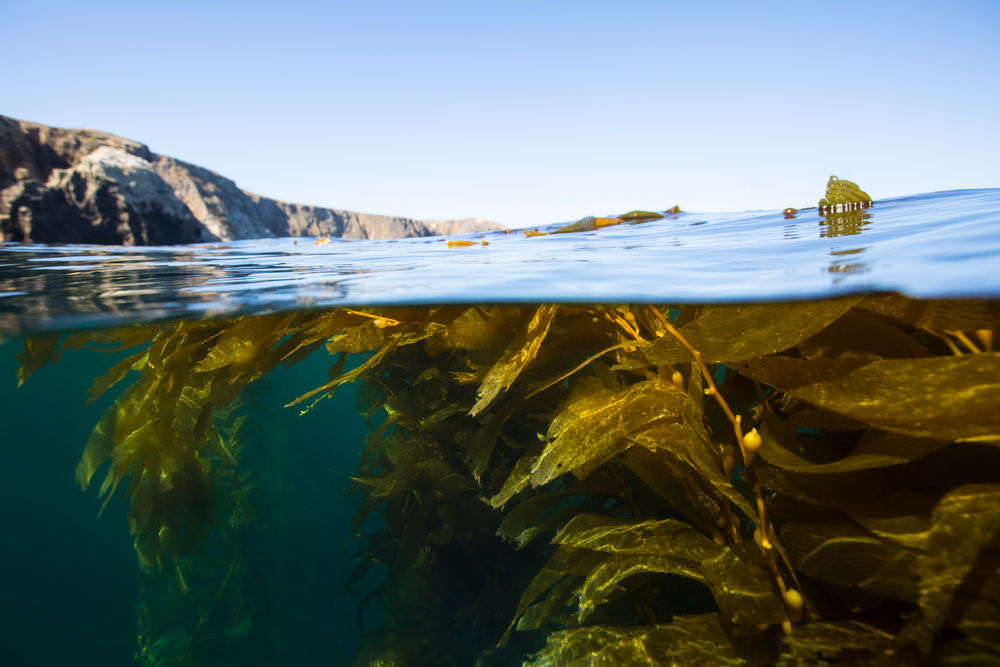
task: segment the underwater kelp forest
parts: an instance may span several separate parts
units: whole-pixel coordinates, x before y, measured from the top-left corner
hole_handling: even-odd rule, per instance
[[[817,301],[728,305],[550,304],[345,308],[125,326],[25,338],[19,381],[80,347],[112,352],[106,373],[95,377],[87,400],[118,391],[85,444],[75,477],[82,487],[97,487],[102,503],[127,503],[127,526],[142,568],[136,657],[139,665],[258,664],[263,616],[255,596],[253,564],[241,547],[267,510],[254,498],[258,471],[246,463],[246,394],[267,374],[316,358],[328,359],[328,380],[288,396],[279,410],[294,416],[323,410],[334,393],[353,382],[367,431],[356,472],[348,478],[329,474],[329,504],[341,503],[344,486],[358,504],[350,532],[351,567],[336,576],[361,595],[356,618],[329,618],[328,623],[361,623],[364,636],[354,657],[330,647],[329,664],[383,665],[872,664],[983,664],[1000,662],[1000,357],[995,348],[1000,312],[997,301],[917,300],[891,294],[866,294]]]
[[[50,492],[23,470],[51,463],[40,453],[75,431],[58,422],[85,419],[75,477],[94,513],[114,516],[115,536],[130,536],[135,551],[75,519],[54,499],[21,513],[3,537],[5,549],[17,549],[27,581],[3,580],[17,601],[5,617],[23,624],[71,616],[78,664],[121,664],[131,644],[140,667],[324,664],[366,667],[629,665],[1000,664],[1000,301],[994,298],[913,298],[894,291],[850,288],[817,299],[744,299],[737,303],[536,299],[283,309],[261,314],[125,319],[111,326],[43,327],[20,338],[16,380],[35,396],[7,415],[14,439],[5,471],[12,505]],[[676,226],[683,215],[676,207],[660,213],[641,211],[485,238],[436,241],[442,252],[470,257],[513,240],[586,254],[594,247],[564,241],[652,222]],[[856,184],[832,177],[818,207],[820,240],[868,234],[874,215],[892,222],[891,203],[881,212]],[[867,245],[822,247],[818,268],[840,286],[870,270]],[[59,602],[60,581],[88,609],[87,592],[106,584],[109,598],[138,598],[134,608],[107,606],[85,619],[70,606],[58,616],[42,593],[48,584]],[[37,513],[88,567],[59,571],[67,554],[15,540],[34,528]],[[783,210],[783,243],[800,239],[802,211]],[[102,624],[136,636],[104,656]],[[46,651],[25,640],[13,654],[46,665]],[[284,255],[296,271],[306,271],[305,256]],[[62,398],[58,413],[44,405],[53,392]],[[215,269],[199,286],[226,282]],[[249,266],[257,277],[264,261],[256,254]],[[530,253],[521,268],[541,264]]]

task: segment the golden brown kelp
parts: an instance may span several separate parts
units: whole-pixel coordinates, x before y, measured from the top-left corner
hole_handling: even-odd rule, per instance
[[[269,655],[267,633],[261,630],[269,609],[263,598],[259,576],[253,568],[253,554],[249,547],[251,533],[266,520],[257,496],[258,485],[256,472],[242,468],[246,445],[242,433],[248,415],[221,408],[216,416],[214,428],[229,461],[212,479],[218,507],[213,529],[203,540],[196,553],[180,558],[185,575],[185,587],[172,573],[155,570],[143,572],[140,579],[139,624],[137,663],[145,667],[217,664],[266,664],[274,661]]]
[[[676,217],[681,211],[678,206],[674,206],[662,213],[649,211],[635,210],[613,217],[602,217],[588,216],[577,221],[560,227],[552,232],[541,232],[537,230],[520,230],[528,237],[544,236],[550,234],[560,234],[593,231],[605,227],[620,225],[624,223],[635,224],[661,219],[671,216]]]
[[[851,181],[840,179],[835,176],[831,176],[828,182],[825,196],[819,200],[818,206],[820,214],[835,214],[858,210],[872,206],[872,198],[855,183]]]
[[[381,360],[398,375],[391,383],[373,367],[369,379],[406,402],[386,398],[388,420],[415,424],[421,442],[394,441],[401,452],[433,446],[442,460],[451,455],[466,463],[466,470],[451,464],[440,478],[468,494],[468,480],[478,480],[478,493],[506,513],[497,532],[521,547],[549,534],[555,549],[524,590],[510,629],[531,632],[580,627],[551,634],[538,664],[566,664],[603,646],[612,661],[688,660],[717,661],[729,653],[733,661],[858,660],[978,660],[997,655],[996,632],[1000,627],[993,588],[1000,509],[991,505],[1000,480],[996,444],[1000,430],[1000,367],[991,345],[1000,316],[997,303],[915,302],[892,296],[870,296],[815,303],[688,307],[673,315],[656,306],[474,310],[480,329],[497,316],[510,336],[498,345],[433,357],[415,351]],[[383,457],[362,479],[366,487],[390,489],[397,497],[428,486],[385,453],[383,429],[368,444]],[[678,576],[704,587],[708,607],[689,613],[690,599],[663,599]],[[365,512],[382,506],[385,496],[371,490]],[[389,519],[390,532],[407,524],[398,517]],[[421,406],[415,394],[438,403]]]
[[[293,363],[323,345],[334,358],[329,381],[291,402],[308,410],[346,381],[362,381],[362,411],[372,425],[354,484],[363,499],[353,527],[360,534],[353,583],[379,562],[390,567],[374,596],[384,604],[387,627],[362,651],[368,663],[390,654],[406,655],[411,664],[497,664],[537,649],[536,665],[562,665],[596,654],[609,664],[854,662],[977,663],[1000,660],[1000,354],[994,350],[1000,310],[998,302],[914,301],[890,294],[818,302],[716,306],[499,306],[342,310],[175,324],[156,333],[148,347],[95,384],[98,391],[135,368],[140,375],[100,422],[80,466],[86,482],[105,458],[112,459],[105,495],[127,476],[132,528],[141,555],[164,565],[177,562],[171,534],[197,532],[204,487],[212,488],[210,453],[223,460],[226,449],[210,437],[211,416],[250,382],[279,363]],[[34,345],[23,358],[28,371],[56,352],[49,345]],[[348,355],[367,355],[349,371]]]
[[[284,340],[298,326],[309,326],[309,319],[292,314],[227,320],[179,322],[162,327],[147,326],[71,335],[60,342],[52,340],[46,346],[29,341],[22,356],[22,379],[46,360],[57,358],[62,349],[84,346],[88,339],[105,351],[144,346],[95,381],[88,398],[94,400],[132,373],[133,382],[105,412],[92,433],[76,471],[77,481],[86,489],[100,466],[110,463],[99,493],[106,504],[123,481],[129,502],[129,527],[142,565],[174,569],[183,588],[185,580],[177,558],[200,542],[203,527],[214,521],[216,500],[213,488],[216,478],[237,461],[213,423],[216,410],[228,408],[247,384],[279,363],[294,361],[308,336],[302,334],[296,341]]]

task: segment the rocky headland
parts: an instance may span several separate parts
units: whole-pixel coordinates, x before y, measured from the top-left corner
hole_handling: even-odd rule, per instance
[[[144,144],[100,131],[55,128],[0,115],[0,241],[43,243],[76,243],[129,245],[161,245],[289,236],[315,236],[361,238],[393,238],[465,233],[503,228],[498,224],[482,219],[420,221],[408,218],[362,213],[282,202],[241,190],[233,181],[207,169],[150,151]]]

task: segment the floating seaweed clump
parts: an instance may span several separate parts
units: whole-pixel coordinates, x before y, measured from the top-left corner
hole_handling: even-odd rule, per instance
[[[184,576],[178,555],[194,549],[211,521],[211,499],[230,492],[217,471],[240,462],[212,423],[252,381],[279,365],[291,365],[324,347],[332,359],[329,381],[288,402],[302,411],[323,409],[322,400],[347,381],[360,382],[361,413],[371,427],[352,485],[361,500],[352,528],[357,548],[346,584],[354,586],[379,563],[387,566],[385,578],[362,602],[382,604],[386,627],[371,631],[354,664],[479,665],[665,664],[1000,663],[1000,352],[995,351],[1000,304],[992,301],[917,301],[894,295],[868,295],[816,302],[668,307],[657,305],[550,305],[344,309],[178,323],[101,333],[100,338],[145,346],[94,383],[95,396],[136,370],[135,380],[102,418],[84,452],[77,477],[85,486],[103,463],[111,462],[101,493],[109,498],[121,484],[131,503],[129,522],[142,563]],[[58,346],[30,340],[23,356],[23,377],[58,353]]]
[[[841,213],[870,207],[873,203],[871,197],[854,182],[840,179],[835,176],[831,176],[828,182],[825,196],[819,200],[818,206],[820,213]]]

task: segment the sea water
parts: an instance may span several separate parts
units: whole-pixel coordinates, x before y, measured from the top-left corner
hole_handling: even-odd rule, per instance
[[[472,245],[451,246],[441,237],[390,240],[280,239],[163,247],[51,246],[4,244],[0,264],[0,333],[93,326],[185,316],[203,317],[310,307],[464,303],[571,302],[690,303],[814,299],[859,292],[896,291],[916,298],[996,296],[1000,291],[1000,274],[996,270],[1000,241],[997,229],[1000,188],[941,192],[879,201],[876,206],[830,221],[814,207],[787,216],[779,211],[714,214],[679,213],[658,221],[614,226],[580,233],[527,237],[523,231],[494,232],[451,239],[475,241]],[[556,224],[541,230],[554,231],[563,226]]]
[[[170,649],[206,627],[218,634],[199,649],[203,664],[436,664],[433,651],[412,643],[395,654],[372,657],[378,636],[397,637],[405,628],[389,627],[379,601],[368,595],[386,576],[386,564],[376,565],[357,581],[350,581],[357,545],[348,529],[359,498],[347,492],[372,425],[361,418],[356,386],[347,383],[304,415],[287,403],[330,380],[331,357],[319,350],[289,368],[276,368],[247,385],[233,411],[243,417],[241,466],[250,472],[255,519],[236,545],[209,533],[202,548],[206,581],[191,581],[189,593],[178,595],[170,572],[140,567],[127,525],[128,504],[118,493],[103,508],[96,482],[82,494],[73,472],[93,429],[128,381],[86,404],[91,383],[135,350],[116,350],[97,341],[102,331],[126,326],[344,308],[376,314],[381,309],[476,304],[735,304],[816,300],[887,292],[920,299],[997,300],[1000,287],[1000,190],[965,190],[884,200],[846,217],[823,216],[816,209],[720,214],[681,213],[646,222],[556,235],[562,225],[532,230],[389,241],[299,238],[153,248],[0,245],[0,383],[4,421],[0,545],[0,663],[16,665],[87,664],[170,664]],[[450,641],[470,648],[443,653],[480,659],[480,664],[518,664],[544,643],[523,641],[519,652],[493,650],[505,627],[486,621]],[[24,339],[77,337],[94,333],[95,343],[67,350],[17,387]],[[521,589],[512,590],[506,598],[482,602],[510,622]],[[218,584],[239,578],[238,595]],[[354,355],[346,370],[371,357]]]

